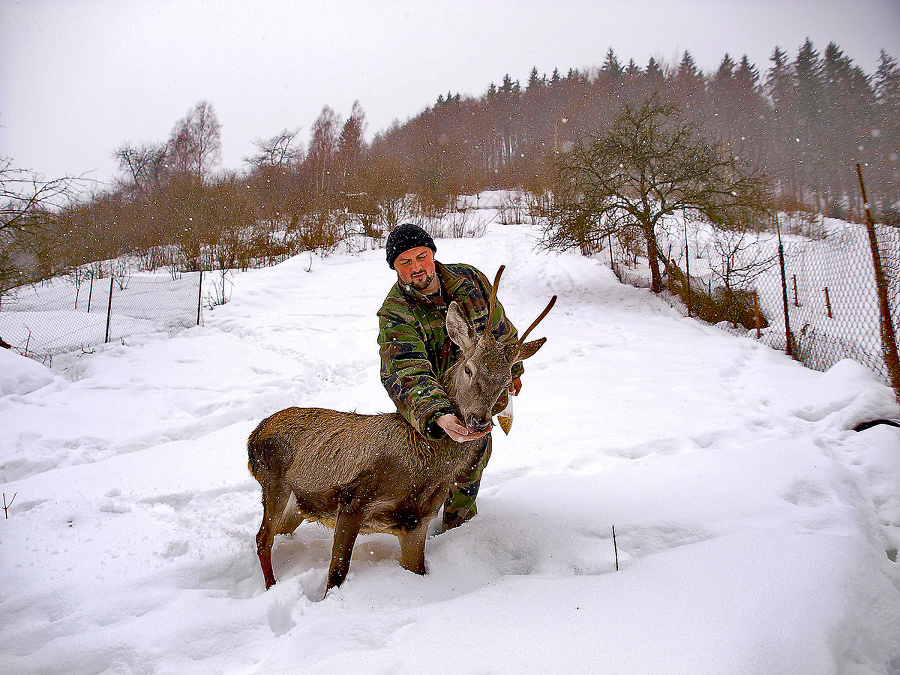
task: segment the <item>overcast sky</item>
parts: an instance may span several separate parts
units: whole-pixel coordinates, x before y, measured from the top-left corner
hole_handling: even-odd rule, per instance
[[[222,125],[223,166],[237,169],[254,150],[253,141],[298,127],[305,145],[312,124],[326,103],[345,119],[357,99],[367,115],[368,136],[418,113],[448,91],[477,96],[508,74],[524,83],[534,65],[542,74],[601,65],[610,46],[624,65],[632,57],[642,68],[651,56],[672,64],[688,49],[704,72],[714,70],[726,52],[737,61],[745,52],[763,74],[776,44],[793,57],[808,36],[821,53],[831,40],[868,73],[875,72],[881,48],[900,61],[900,0],[617,0],[489,0],[479,1],[231,0],[0,0],[0,156],[13,158],[14,166],[36,170],[49,178],[84,174],[101,182],[110,180],[116,168],[110,154],[122,144],[166,141],[172,126],[200,100],[210,100]]]

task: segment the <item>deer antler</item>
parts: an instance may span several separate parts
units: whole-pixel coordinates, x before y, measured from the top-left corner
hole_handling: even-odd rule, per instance
[[[521,336],[517,344],[521,346],[530,332],[538,325],[543,318],[547,315],[554,305],[557,299],[555,294],[551,299],[546,307],[537,318]]]
[[[505,268],[505,265],[501,265],[498,270],[495,277],[490,298],[488,315],[489,319],[489,325],[493,325],[493,317],[496,304],[496,298],[497,290],[501,276]],[[551,299],[546,307],[538,317],[524,333],[517,343],[520,347],[524,343],[525,339],[528,335],[550,311],[558,298],[555,294]]]
[[[493,328],[493,319],[496,302],[496,297],[498,285],[502,274],[505,268],[505,265],[501,265],[496,274],[493,284],[489,303],[488,316],[488,325]]]

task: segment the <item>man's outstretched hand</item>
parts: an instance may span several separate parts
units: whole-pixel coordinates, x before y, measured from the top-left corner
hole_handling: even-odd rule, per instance
[[[470,430],[453,414],[446,414],[437,418],[436,422],[447,434],[451,439],[457,442],[464,442],[478,439],[490,433],[490,429],[482,432],[478,432]]]
[[[477,432],[469,429],[453,414],[446,414],[437,418],[436,422],[447,434],[450,438],[456,442],[464,442],[478,439],[490,433],[491,429],[481,432]],[[513,395],[518,395],[522,387],[521,379],[517,378],[512,381],[509,387],[509,393]]]

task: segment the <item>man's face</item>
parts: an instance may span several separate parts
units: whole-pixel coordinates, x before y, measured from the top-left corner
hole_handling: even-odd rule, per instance
[[[440,286],[437,278],[435,269],[434,252],[428,246],[420,246],[401,253],[394,261],[394,268],[403,284],[411,286],[423,294],[430,294],[438,291]]]

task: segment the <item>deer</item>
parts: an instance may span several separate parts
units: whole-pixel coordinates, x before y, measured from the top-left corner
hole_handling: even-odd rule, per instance
[[[447,437],[434,441],[423,436],[398,412],[367,415],[328,409],[290,407],[263,419],[248,438],[249,469],[262,488],[263,518],[256,538],[257,552],[267,591],[275,582],[271,553],[276,534],[291,534],[303,521],[316,521],[334,530],[333,545],[325,592],[342,584],[348,574],[353,547],[359,534],[384,532],[396,535],[400,543],[400,566],[415,573],[425,575],[425,544],[428,528],[449,493],[451,482],[476,450],[481,440],[457,442]],[[478,335],[455,300],[447,310],[446,325],[450,339],[460,348],[458,357],[440,380],[459,417],[470,429],[490,429],[493,406],[510,383],[513,364],[533,356],[547,340],[524,341],[557,302],[555,294],[545,309],[517,341],[504,341],[493,338],[490,325]],[[488,316],[493,318],[498,285],[504,266],[499,267],[490,296]]]

